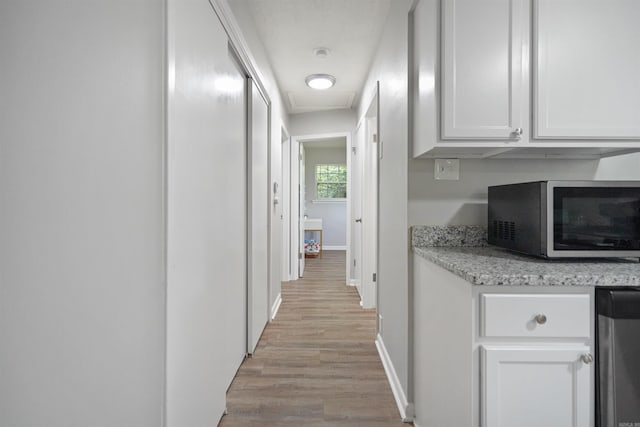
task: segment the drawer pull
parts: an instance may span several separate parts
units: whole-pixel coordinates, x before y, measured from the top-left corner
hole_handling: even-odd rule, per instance
[[[534,319],[535,319],[536,323],[540,325],[544,325],[547,321],[547,319],[546,315],[542,314],[537,314],[539,315],[536,315]]]
[[[590,354],[584,354],[581,356],[581,360],[586,364],[591,364],[593,361],[593,356]]]

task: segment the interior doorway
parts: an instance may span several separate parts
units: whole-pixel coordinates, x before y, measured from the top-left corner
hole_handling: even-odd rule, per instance
[[[310,258],[321,257],[323,252],[329,250],[345,250],[345,260],[349,258],[349,220],[351,163],[349,153],[351,142],[351,133],[329,134],[297,136],[291,139],[291,191],[291,218],[297,218],[291,225],[291,247],[299,249],[290,258],[295,270],[294,278],[304,277],[305,259]]]

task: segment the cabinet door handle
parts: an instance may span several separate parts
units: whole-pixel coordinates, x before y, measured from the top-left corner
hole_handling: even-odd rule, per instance
[[[546,315],[542,314],[539,314],[534,317],[534,319],[538,325],[543,325],[547,322],[547,318]]]
[[[593,356],[590,354],[584,354],[581,356],[581,360],[586,364],[591,364],[593,361]]]

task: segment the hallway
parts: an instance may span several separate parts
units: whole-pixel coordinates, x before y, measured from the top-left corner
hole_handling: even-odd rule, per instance
[[[282,290],[283,301],[275,321],[267,325],[253,357],[244,361],[228,392],[227,415],[223,417],[220,426],[331,426],[406,426],[401,420],[375,346],[375,310],[361,310],[356,289],[345,285],[345,251],[325,251],[322,258],[306,260],[305,277],[298,281],[283,283]]]

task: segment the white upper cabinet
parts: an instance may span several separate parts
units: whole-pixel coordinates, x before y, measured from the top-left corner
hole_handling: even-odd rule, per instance
[[[537,158],[597,158],[640,151],[640,0],[419,0],[412,14],[412,50],[411,71],[413,115],[413,137],[412,148],[414,157]]]
[[[640,138],[640,0],[536,0],[534,4],[534,138],[555,139],[627,139]]]
[[[441,139],[484,139],[517,140],[521,138],[528,114],[529,24],[529,13],[524,0],[493,0],[489,1],[467,0],[448,0],[442,2],[442,130]]]

